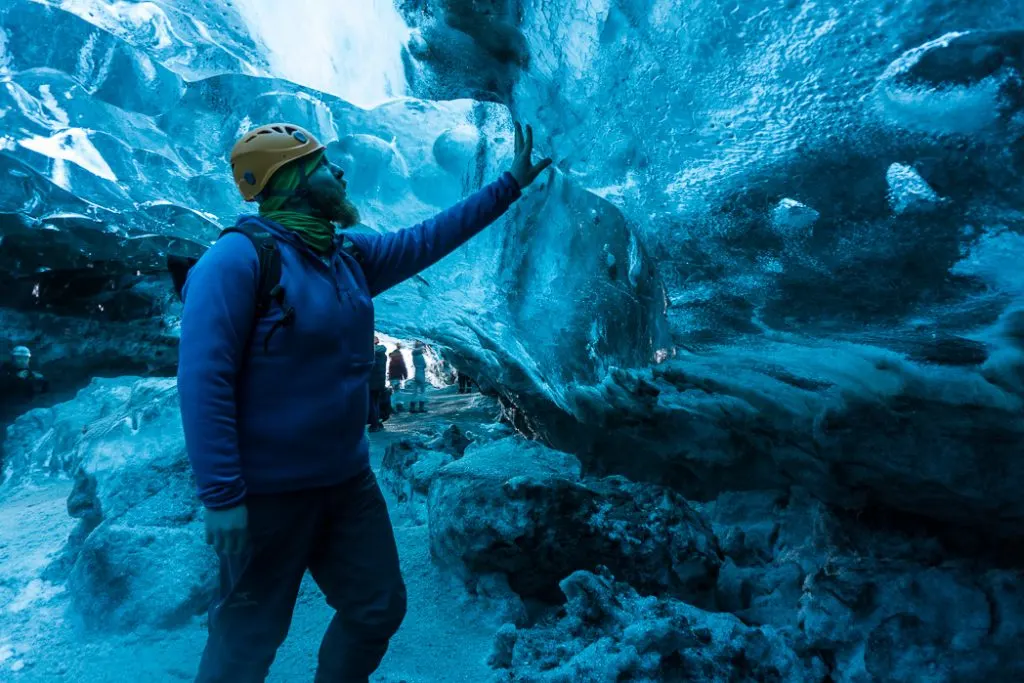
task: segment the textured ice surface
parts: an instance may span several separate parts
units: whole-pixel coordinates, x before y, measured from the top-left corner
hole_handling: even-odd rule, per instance
[[[544,459],[534,444],[474,445],[499,463],[482,475],[441,442],[393,456],[389,487],[430,510],[439,557],[472,556],[476,591],[519,625],[529,620],[512,588],[550,599],[577,559],[564,537],[529,546],[560,503],[582,507],[635,491],[599,528],[639,542],[640,514],[665,487],[705,506],[723,550],[716,597],[729,616],[641,597],[589,574],[562,584],[572,617],[505,632],[494,660],[523,680],[575,680],[604,671],[656,677],[675,667],[704,666],[709,680],[751,670],[769,680],[1019,680],[1013,657],[1022,642],[1019,595],[1024,379],[1022,140],[1024,133],[1024,5],[1008,0],[818,1],[524,0],[516,3],[419,0],[326,3],[15,0],[0,5],[0,278],[5,338],[32,345],[51,378],[92,374],[171,373],[176,320],[165,282],[153,277],[167,252],[198,254],[243,207],[231,186],[224,157],[240,131],[273,118],[303,121],[329,144],[328,154],[344,168],[368,230],[393,230],[426,217],[495,177],[510,161],[512,114],[535,124],[538,150],[558,163],[504,219],[446,261],[377,300],[378,324],[397,339],[424,338],[501,399],[508,420],[526,434],[574,455],[587,478],[626,473],[636,481],[615,491],[553,485],[534,471]],[[158,615],[139,610],[156,588],[138,568],[180,541],[184,565],[201,557],[186,534],[151,534],[183,483],[168,477],[142,518],[100,523],[83,552],[122,564],[133,600],[79,606],[118,627],[169,624],[194,605],[193,585],[169,573],[178,598]],[[91,389],[74,405],[28,413],[12,431],[10,463],[25,486],[76,470],[79,436],[66,425],[110,409]],[[86,463],[112,462],[99,456],[148,439],[129,430],[90,437]],[[641,587],[661,584],[644,569],[652,554],[619,562],[615,575]],[[102,593],[109,577],[83,563],[72,576],[77,594]],[[119,497],[79,484],[77,512],[118,505]],[[46,599],[48,585],[12,581],[15,607]],[[24,642],[0,642],[0,659],[24,667]],[[576,539],[579,521],[565,514],[548,526]],[[141,476],[139,470],[107,467],[97,482]],[[614,617],[582,625],[580,615],[611,605]],[[696,641],[663,639],[665,622]],[[480,512],[453,520],[446,508]]]
[[[541,148],[554,154],[565,179],[616,206],[657,269],[669,337],[653,335],[649,359],[676,363],[683,373],[711,364],[737,385],[737,395],[726,398],[716,382],[668,383],[613,379],[620,363],[596,363],[607,380],[601,389],[586,380],[540,395],[517,391],[516,401],[533,415],[521,421],[538,434],[640,476],[689,459],[716,461],[715,457],[651,415],[677,406],[695,422],[681,434],[705,433],[691,406],[698,399],[712,415],[734,416],[738,396],[765,395],[775,405],[792,383],[827,398],[859,383],[860,359],[892,358],[896,385],[911,387],[919,375],[958,412],[978,394],[1020,385],[1020,356],[1011,321],[1019,308],[1018,250],[1024,206],[1021,202],[1024,58],[1023,8],[1018,3],[933,0],[904,3],[765,2],[680,4],[672,2],[527,0],[515,11],[485,10],[467,3],[426,2],[432,13],[406,12],[428,45],[415,53],[436,71],[457,70],[446,61],[443,23],[459,27],[488,58],[479,62],[493,78],[492,97],[513,100],[516,114],[535,123]],[[722,430],[732,454],[788,447],[762,439],[760,407],[748,422]],[[950,438],[973,453],[971,429],[952,437],[957,424],[934,404],[917,415],[930,443]],[[809,407],[808,419],[829,438],[848,429],[867,429],[830,421]],[[902,395],[864,380],[886,408],[900,414]],[[602,253],[601,264],[611,278],[625,270],[620,254]],[[749,471],[744,456],[721,470],[725,484]],[[455,82],[439,78],[419,84],[428,91],[461,92]],[[763,351],[759,364],[781,384],[747,373],[742,367]],[[671,474],[681,485],[708,481],[707,470]],[[498,25],[515,29],[503,52],[495,46]],[[989,424],[998,431],[1016,423],[1011,410]],[[520,64],[523,76],[506,85],[502,69]],[[527,363],[506,381],[540,375]],[[869,436],[899,442],[899,429]],[[563,364],[590,350],[574,345]],[[846,471],[827,470],[825,478],[846,480]],[[528,62],[517,61],[520,40],[525,41]],[[954,379],[933,366],[961,368]],[[893,481],[883,476],[868,486],[884,488]],[[807,362],[820,370],[807,377]]]

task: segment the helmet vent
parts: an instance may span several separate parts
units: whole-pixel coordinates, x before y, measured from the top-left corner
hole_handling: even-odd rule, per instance
[[[309,139],[300,131],[295,130],[291,133],[292,137],[300,143],[305,144]]]
[[[254,175],[251,171],[246,171],[243,177],[246,182],[250,185],[256,185],[256,179]]]
[[[280,134],[284,134],[286,132],[279,126],[274,126],[272,130]]]
[[[262,129],[258,131],[257,131],[256,135],[263,135],[270,134],[271,130]]]

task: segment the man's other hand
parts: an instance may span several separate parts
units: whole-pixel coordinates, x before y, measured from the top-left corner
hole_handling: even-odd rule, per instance
[[[219,553],[228,554],[239,554],[246,548],[248,519],[247,508],[244,503],[228,509],[216,510],[207,509],[205,518],[206,536],[206,542],[212,545]]]

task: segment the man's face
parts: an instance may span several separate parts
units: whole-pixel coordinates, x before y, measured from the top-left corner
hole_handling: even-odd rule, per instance
[[[347,197],[344,173],[342,169],[325,158],[308,179],[309,199],[310,203],[320,216],[337,224],[343,228],[348,228],[358,224],[360,218],[358,210]]]
[[[29,368],[30,362],[31,357],[26,355],[19,354],[13,356],[13,362],[15,367],[20,370],[27,369]]]

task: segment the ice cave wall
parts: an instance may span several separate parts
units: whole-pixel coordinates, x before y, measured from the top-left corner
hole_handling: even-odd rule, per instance
[[[559,423],[545,410],[547,436],[613,470],[671,482],[694,497],[712,496],[724,489],[805,482],[818,496],[851,507],[876,505],[995,528],[1012,498],[995,480],[1020,477],[1020,346],[1017,338],[1020,283],[1013,257],[1020,243],[1024,52],[1022,6],[1006,2],[636,2],[629,0],[597,2],[410,0],[402,4],[415,29],[409,49],[423,68],[411,85],[433,96],[471,95],[508,103],[518,117],[534,121],[567,179],[620,209],[652,257],[665,288],[674,359],[643,372],[612,371],[601,385],[565,389],[572,419]],[[968,472],[970,495],[947,477]],[[967,500],[1004,501],[984,513]]]
[[[18,2],[2,7],[0,158],[8,178],[0,192],[0,288],[12,343],[27,341],[76,388],[90,375],[173,371],[174,308],[159,272],[166,252],[197,252],[243,207],[233,194],[223,160],[236,133],[273,117],[306,121],[348,172],[369,229],[390,230],[428,216],[497,174],[510,159],[509,111],[537,125],[539,152],[558,158],[558,167],[500,224],[445,262],[378,300],[379,325],[393,333],[424,336],[445,349],[514,407],[518,427],[580,455],[586,466],[666,482],[699,499],[724,489],[803,484],[824,500],[850,506],[876,504],[1009,534],[1024,515],[1012,483],[1021,481],[1021,350],[1014,255],[1019,253],[1022,61],[1024,10],[1013,2],[697,2],[400,2],[411,30],[398,50],[410,96],[367,109],[283,79],[235,5],[216,10],[193,3]],[[60,29],[59,44],[36,39],[38,25]]]

